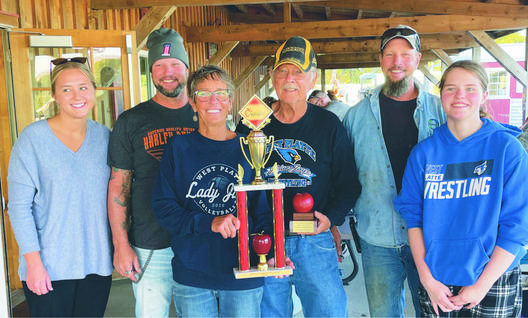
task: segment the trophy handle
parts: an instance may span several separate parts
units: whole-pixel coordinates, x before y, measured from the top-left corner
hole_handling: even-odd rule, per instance
[[[242,152],[247,161],[250,165],[252,169],[255,169],[254,165],[253,165],[251,160],[249,160],[245,152],[244,147],[243,145],[246,144],[247,146],[248,142],[245,139],[244,137],[240,137],[240,144]]]
[[[274,147],[274,136],[270,136],[270,137],[266,139],[266,143],[270,143],[270,150],[267,157],[263,163],[263,166],[266,165],[266,164],[270,158]]]

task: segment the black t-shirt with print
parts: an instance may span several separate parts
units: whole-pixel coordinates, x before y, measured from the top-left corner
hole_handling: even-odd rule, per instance
[[[151,99],[136,106],[121,114],[116,122],[110,138],[108,154],[108,164],[112,167],[133,171],[130,208],[131,223],[128,233],[130,243],[135,246],[147,249],[160,249],[170,247],[170,237],[167,231],[158,224],[154,217],[151,206],[152,192],[158,172],[161,158],[166,145],[172,136],[187,134],[197,129],[199,123],[192,121],[193,111],[189,103],[178,109],[172,109],[159,105]]]

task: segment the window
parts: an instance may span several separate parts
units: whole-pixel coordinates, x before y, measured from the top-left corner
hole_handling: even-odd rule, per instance
[[[508,93],[509,89],[507,72],[502,70],[497,70],[495,71],[489,71],[489,77],[490,81],[488,86],[489,96],[491,98],[502,98],[510,96]]]

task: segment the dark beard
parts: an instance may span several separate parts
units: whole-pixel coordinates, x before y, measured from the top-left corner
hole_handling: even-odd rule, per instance
[[[167,90],[163,88],[163,86],[159,84],[154,84],[157,90],[162,94],[167,97],[172,98],[180,96],[183,91],[185,87],[185,85],[180,83],[174,90],[170,91]]]
[[[383,86],[383,92],[386,96],[397,97],[398,97],[402,95],[408,91],[410,87],[411,77],[404,77],[402,80],[394,82],[387,76],[385,76],[385,82]]]

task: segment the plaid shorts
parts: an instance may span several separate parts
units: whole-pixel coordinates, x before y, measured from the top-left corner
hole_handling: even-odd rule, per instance
[[[521,273],[519,266],[512,270],[504,273],[494,284],[487,294],[483,299],[480,304],[470,309],[462,308],[461,310],[444,313],[439,308],[440,317],[446,317],[450,318],[459,317],[491,317],[495,318],[500,317],[520,317],[522,305],[522,296]],[[418,292],[422,313],[422,317],[438,317],[435,313],[432,304],[424,287],[420,284]],[[458,286],[446,285],[456,296],[462,287]]]

